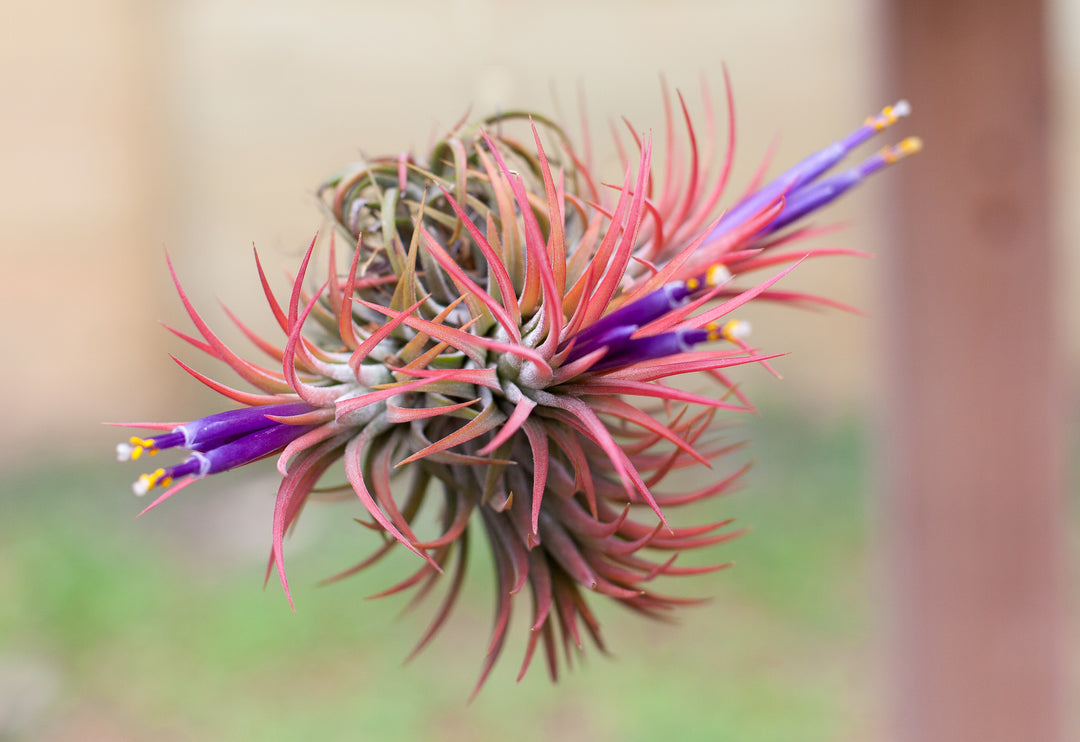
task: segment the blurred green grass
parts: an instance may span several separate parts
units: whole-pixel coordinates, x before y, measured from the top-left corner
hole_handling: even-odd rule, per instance
[[[286,551],[297,612],[292,614],[275,581],[264,592],[261,583],[269,539],[273,489],[255,484],[233,495],[243,476],[190,489],[141,520],[128,488],[135,472],[117,464],[48,461],[8,474],[0,488],[0,677],[30,663],[46,680],[32,712],[0,726],[0,739],[221,740],[597,740],[828,740],[865,738],[874,722],[872,665],[867,640],[870,594],[866,554],[866,448],[861,427],[853,421],[822,423],[789,411],[768,410],[736,430],[752,442],[737,458],[757,460],[744,489],[679,517],[736,517],[751,533],[686,561],[737,561],[735,568],[699,578],[670,579],[658,587],[665,592],[714,598],[702,607],[687,609],[676,627],[649,622],[594,599],[613,658],[589,651],[583,664],[550,685],[541,656],[521,684],[514,684],[524,646],[528,600],[518,608],[504,655],[477,701],[466,704],[487,646],[492,617],[491,564],[485,545],[473,549],[467,588],[454,616],[429,648],[409,665],[401,666],[435,606],[400,615],[409,596],[366,600],[416,567],[407,553],[341,584],[319,588],[316,581],[366,556],[376,537],[353,523],[354,502],[309,507]]]

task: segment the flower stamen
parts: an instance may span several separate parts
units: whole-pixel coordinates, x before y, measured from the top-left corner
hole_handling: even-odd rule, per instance
[[[881,150],[879,154],[886,164],[892,164],[906,157],[917,153],[923,149],[923,143],[920,137],[908,137],[897,144],[890,147],[886,147]]]
[[[873,127],[876,131],[880,131],[894,124],[901,118],[910,115],[911,111],[911,107],[907,100],[902,99],[890,106],[885,106],[878,115],[866,118],[865,126],[869,127]]]
[[[133,435],[127,443],[118,443],[116,448],[118,461],[138,460],[144,453],[151,456],[155,455],[161,450],[170,448],[185,444],[185,434],[181,430],[184,426],[179,426],[169,433],[151,438],[144,439]]]
[[[119,443],[116,448],[118,461],[138,460],[145,451],[149,455],[156,455],[158,449],[155,448],[153,439],[144,439],[134,436],[132,436],[127,443]]]
[[[141,475],[132,487],[137,496],[144,496],[148,491],[156,486],[167,487],[172,483],[173,477],[169,476],[164,468],[159,468],[151,473]]]
[[[709,340],[717,340],[721,337],[730,342],[737,343],[744,340],[750,335],[751,329],[750,323],[744,320],[732,319],[723,325],[719,330],[719,337],[710,335]],[[711,325],[708,327],[713,327],[716,325]]]

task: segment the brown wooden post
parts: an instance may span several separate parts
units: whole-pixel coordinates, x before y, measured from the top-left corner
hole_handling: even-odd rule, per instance
[[[927,141],[924,154],[892,175],[889,251],[883,263],[885,302],[881,330],[886,400],[880,458],[885,503],[881,508],[888,595],[886,606],[893,739],[899,742],[1057,742],[1065,738],[1063,715],[1066,644],[1064,637],[1064,466],[1059,324],[1055,319],[1055,256],[1051,241],[1044,1],[1040,0],[884,0],[882,16],[888,91],[911,99],[915,113],[913,128]]]

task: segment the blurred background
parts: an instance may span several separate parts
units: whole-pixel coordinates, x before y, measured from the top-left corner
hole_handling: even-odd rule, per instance
[[[539,666],[515,687],[523,625],[478,701],[463,705],[486,646],[491,617],[490,567],[478,548],[465,602],[440,639],[411,665],[400,664],[426,624],[424,611],[401,616],[402,599],[364,600],[412,566],[406,558],[329,588],[314,583],[366,554],[372,543],[338,504],[310,510],[289,544],[296,616],[275,587],[261,590],[275,482],[271,471],[207,482],[138,522],[129,486],[138,471],[110,462],[118,432],[100,425],[107,420],[180,420],[211,413],[218,403],[171,363],[169,352],[217,374],[157,324],[188,327],[164,265],[166,248],[195,304],[232,340],[219,299],[258,329],[271,328],[250,254],[254,243],[269,269],[292,268],[315,231],[324,227],[313,193],[323,178],[360,155],[422,149],[463,115],[526,107],[578,120],[577,94],[583,89],[602,173],[619,177],[615,149],[604,145],[608,122],[625,115],[639,131],[662,128],[660,75],[683,92],[701,122],[702,79],[721,112],[724,64],[734,84],[739,137],[731,193],[737,195],[774,141],[776,170],[841,136],[908,90],[889,89],[881,73],[879,14],[856,0],[733,2],[689,0],[522,4],[466,0],[407,3],[187,0],[58,2],[5,7],[0,37],[0,256],[4,277],[0,416],[0,656],[0,740],[387,739],[736,739],[864,740],[885,738],[882,661],[875,612],[881,594],[874,554],[868,432],[878,401],[875,320],[838,312],[759,311],[750,316],[760,348],[791,353],[777,362],[783,382],[750,368],[740,378],[763,412],[741,423],[756,465],[744,491],[703,509],[754,526],[750,535],[713,553],[739,567],[669,588],[715,599],[682,615],[681,627],[647,624],[596,601],[615,659],[598,655],[551,687]],[[1080,257],[1068,238],[1080,229],[1080,2],[1059,0],[1048,5],[1054,235],[1059,236],[1067,383],[1060,405],[1075,420]],[[873,318],[880,310],[881,260],[829,258],[800,267],[787,283],[861,308]],[[825,219],[852,226],[817,243],[881,253],[889,204],[877,179],[831,208]],[[914,169],[954,142],[928,141],[925,154],[898,167]],[[919,132],[919,100],[913,114],[888,141]],[[1075,508],[1069,516],[1075,562]]]

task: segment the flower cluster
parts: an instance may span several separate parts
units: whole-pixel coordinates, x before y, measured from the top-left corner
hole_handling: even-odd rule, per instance
[[[665,166],[654,176],[652,138],[635,134],[619,187],[601,185],[562,129],[541,116],[505,115],[452,131],[425,157],[408,154],[359,162],[329,180],[320,191],[334,224],[324,282],[306,289],[316,241],[308,248],[286,303],[275,298],[256,255],[259,278],[285,341],[277,346],[237,324],[275,364],[260,366],[234,353],[205,323],[172,273],[177,289],[199,337],[173,332],[234,371],[256,391],[233,389],[181,363],[184,370],[240,407],[181,425],[151,426],[162,432],[119,445],[119,459],[139,459],[173,447],[191,452],[182,461],[139,477],[135,494],[165,488],[151,508],[197,480],[275,454],[282,478],[274,507],[270,563],[289,597],[283,558],[284,536],[324,474],[339,462],[372,527],[389,535],[371,556],[336,577],[354,574],[401,545],[421,559],[415,573],[383,594],[414,588],[426,595],[449,570],[445,596],[417,650],[437,632],[460,594],[472,534],[483,531],[494,555],[496,596],[494,628],[477,689],[500,654],[516,597],[527,586],[532,596],[531,629],[521,674],[541,643],[552,678],[586,633],[603,648],[586,592],[601,593],[647,616],[660,617],[687,600],[655,592],[650,583],[660,575],[691,575],[722,568],[676,565],[679,552],[731,539],[730,521],[683,527],[668,524],[666,510],[731,490],[743,469],[716,478],[694,491],[661,492],[672,471],[710,464],[735,447],[719,441],[712,423],[718,411],[749,410],[750,404],[726,375],[727,368],[769,360],[746,342],[747,325],[729,316],[753,298],[803,303],[815,297],[771,288],[804,257],[853,251],[788,248],[814,231],[796,223],[878,170],[920,148],[915,138],[881,150],[853,168],[833,172],[849,152],[909,112],[905,101],[886,108],[850,134],[762,185],[760,173],[742,198],[718,215],[732,160],[735,127],[728,87],[728,147],[715,174],[712,139],[700,144],[681,97],[676,108],[666,95]],[[668,379],[689,374],[707,376],[720,390],[708,396],[669,384]],[[436,511],[440,532],[422,535],[414,530],[425,502]],[[783,271],[748,287],[736,287],[742,275],[780,265]],[[335,244],[345,237],[352,248],[347,270],[338,271]],[[685,143],[677,134],[676,118],[685,120]]]

